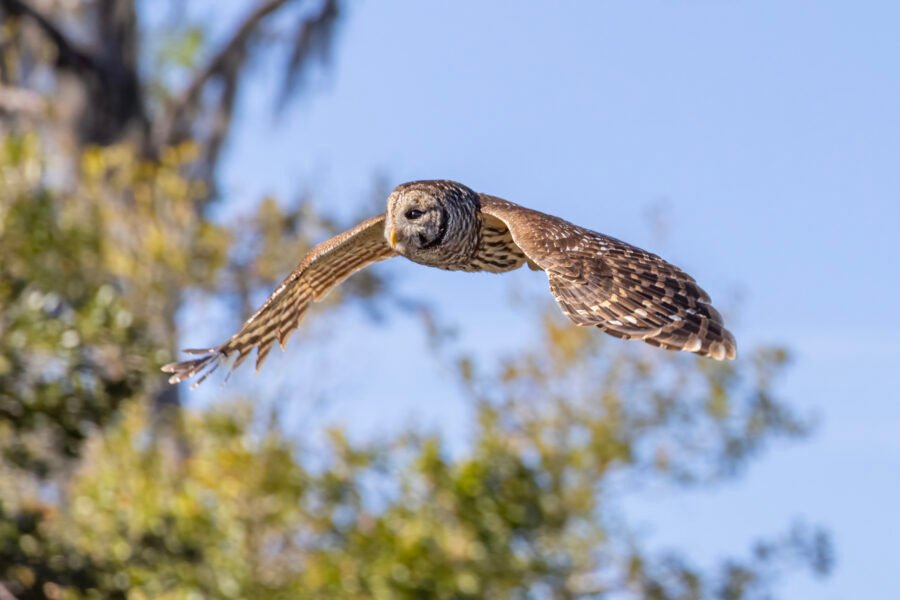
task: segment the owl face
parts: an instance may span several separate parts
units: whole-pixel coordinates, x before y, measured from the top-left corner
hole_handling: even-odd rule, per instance
[[[395,251],[412,259],[439,247],[447,233],[448,215],[438,198],[425,189],[396,189],[388,200],[388,209],[384,235]]]

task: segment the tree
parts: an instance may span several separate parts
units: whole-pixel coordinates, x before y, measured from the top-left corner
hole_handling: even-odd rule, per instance
[[[752,361],[720,366],[682,356],[609,351],[595,334],[564,323],[552,307],[536,306],[545,339],[488,371],[434,331],[436,350],[453,363],[477,419],[468,450],[451,455],[441,437],[412,430],[391,440],[360,443],[335,428],[325,458],[270,424],[249,399],[227,401],[205,412],[182,410],[157,368],[172,358],[178,335],[173,318],[187,288],[244,298],[277,278],[313,239],[338,227],[307,204],[288,209],[269,199],[236,231],[207,217],[216,194],[216,166],[250,62],[268,55],[267,27],[289,25],[285,98],[296,92],[304,70],[329,50],[344,6],[329,0],[309,6],[287,0],[249,2],[246,15],[222,44],[210,47],[203,27],[176,25],[164,35],[143,28],[134,2],[0,2],[0,287],[0,598],[303,597],[544,597],[751,598],[767,592],[784,566],[805,564],[822,573],[831,564],[827,537],[802,527],[775,541],[763,541],[744,560],[725,559],[719,571],[703,572],[680,553],[655,555],[634,539],[618,512],[611,480],[698,486],[728,478],[772,438],[802,436],[807,427],[776,395],[777,378],[788,361],[782,349],[759,349]],[[389,294],[390,286],[370,275],[356,279],[340,299]],[[72,21],[91,34],[77,43],[64,34]]]
[[[101,0],[97,2],[50,2],[44,11],[23,0],[1,0],[0,21],[4,24],[0,70],[0,97],[14,99],[0,104],[7,117],[0,132],[33,131],[36,125],[42,124],[44,150],[51,156],[64,158],[52,169],[54,178],[70,175],[69,192],[78,187],[80,151],[92,147],[127,146],[136,158],[166,164],[169,149],[190,140],[191,159],[180,163],[176,172],[201,191],[191,209],[199,216],[205,215],[210,201],[215,200],[215,173],[221,147],[230,130],[236,98],[253,59],[274,47],[264,42],[274,15],[289,14],[293,20],[286,36],[290,54],[285,66],[282,102],[297,91],[309,66],[328,57],[342,8],[336,0],[322,0],[311,10],[298,1],[268,0],[252,3],[231,34],[216,49],[205,47],[204,28],[175,18],[168,23],[164,46],[142,43],[142,33],[134,0]],[[171,318],[156,323],[158,336],[174,347],[175,325]],[[79,43],[67,36],[60,23],[77,24],[91,39]],[[160,387],[159,404],[177,403],[177,389]],[[178,288],[171,288],[164,303],[170,316],[180,301]],[[155,68],[145,73],[140,62],[152,56]],[[48,91],[46,80],[48,68],[54,77]],[[129,191],[121,188],[112,192],[128,197]],[[187,78],[185,85],[173,83]]]

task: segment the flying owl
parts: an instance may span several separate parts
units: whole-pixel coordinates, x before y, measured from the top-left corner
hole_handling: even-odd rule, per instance
[[[452,180],[436,180],[402,183],[387,198],[387,213],[375,216],[313,248],[231,339],[214,348],[185,351],[200,357],[163,366],[173,384],[198,375],[198,385],[226,359],[234,356],[233,370],[256,348],[256,366],[258,370],[277,339],[282,348],[312,303],[324,298],[332,289],[355,272],[371,264],[399,255],[419,264],[454,271],[504,273],[526,265],[547,274],[551,293],[566,316],[578,326],[592,326],[621,339],[638,339],[664,349],[692,352],[718,360],[736,358],[736,342],[706,293],[691,276],[656,255],[558,218],[473,190]]]

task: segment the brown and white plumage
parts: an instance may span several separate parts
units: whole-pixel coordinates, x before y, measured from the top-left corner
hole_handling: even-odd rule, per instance
[[[378,215],[318,245],[309,252],[260,307],[228,341],[215,348],[185,350],[190,354],[200,354],[201,358],[165,365],[163,371],[173,374],[168,381],[174,384],[199,374],[198,384],[216,369],[223,359],[236,355],[232,370],[242,363],[253,349],[257,348],[256,367],[260,367],[275,341],[284,347],[288,337],[297,326],[312,302],[322,299],[330,291],[353,273],[370,264],[396,255],[384,238],[384,215]]]
[[[614,336],[626,339],[639,339],[661,348],[693,352],[719,360],[736,358],[736,342],[706,293],[689,275],[655,255],[621,241],[578,226],[557,217],[526,208],[492,196],[477,193],[454,181],[415,181],[398,186],[388,198],[387,213],[372,218],[312,249],[294,270],[232,338],[216,348],[186,351],[202,357],[164,366],[172,384],[200,374],[199,384],[226,358],[235,356],[234,369],[256,348],[258,369],[276,340],[282,345],[299,323],[307,308],[354,272],[370,264],[398,254],[423,265],[449,270],[507,272],[525,265],[547,272],[551,292],[567,317],[580,326],[594,326]]]
[[[595,326],[616,337],[627,339],[639,339],[661,348],[694,352],[719,360],[736,358],[736,345],[733,336],[724,327],[721,316],[711,304],[709,296],[691,276],[655,255],[618,240],[575,225],[561,219],[522,207],[500,199],[482,195],[482,213],[499,219],[508,227],[515,243],[527,257],[547,273],[552,294],[568,318],[578,325]]]

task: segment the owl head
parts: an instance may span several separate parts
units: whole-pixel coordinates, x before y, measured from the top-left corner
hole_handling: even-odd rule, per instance
[[[478,209],[477,194],[465,186],[454,182],[438,180],[434,181],[416,181],[400,185],[390,195],[387,202],[387,215],[385,225],[385,238],[396,252],[414,261],[432,265],[470,258],[471,240],[479,237],[471,234],[480,226],[477,215]]]

